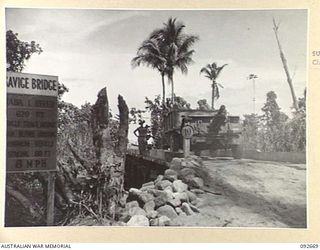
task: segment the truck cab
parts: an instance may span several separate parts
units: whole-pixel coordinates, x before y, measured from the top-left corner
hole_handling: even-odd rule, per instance
[[[220,149],[231,149],[235,158],[241,158],[241,136],[242,128],[239,116],[227,116],[224,122],[217,133],[212,131],[211,126],[213,123],[218,112],[218,110],[185,110],[173,109],[164,115],[164,132],[170,148],[171,152],[176,152],[182,149],[182,143],[181,128],[187,125],[192,127],[193,131],[193,135],[191,139],[191,150],[198,154],[203,150],[208,150],[212,151]]]

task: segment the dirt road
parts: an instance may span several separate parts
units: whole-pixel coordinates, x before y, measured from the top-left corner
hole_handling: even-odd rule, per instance
[[[203,194],[198,205],[202,213],[190,216],[180,216],[176,221],[185,226],[202,226],[225,227],[248,227],[291,228],[306,228],[306,164],[297,164],[244,160],[223,159],[208,159],[204,160],[204,166],[208,169],[210,189],[222,195],[215,195],[208,193]]]

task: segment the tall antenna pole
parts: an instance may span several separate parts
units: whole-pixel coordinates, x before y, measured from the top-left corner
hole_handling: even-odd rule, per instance
[[[291,78],[287,64],[287,61],[284,55],[279,39],[278,35],[279,23],[277,25],[274,18],[273,19],[274,28],[273,26],[273,28],[276,38],[278,46],[280,53],[280,57],[282,61],[284,69],[291,92],[292,97],[293,101],[293,105],[296,110],[298,110],[298,106],[296,97],[292,82],[292,78]]]
[[[259,77],[258,76],[254,74],[250,74],[247,79],[250,80],[252,80],[253,84],[253,114],[256,114],[256,108],[255,110],[256,104],[255,106],[256,101],[256,97],[255,99],[256,94],[255,91],[256,93],[255,84],[255,79]]]

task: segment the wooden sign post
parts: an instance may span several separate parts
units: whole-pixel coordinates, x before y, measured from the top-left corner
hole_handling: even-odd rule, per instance
[[[11,72],[7,72],[7,77],[6,81],[7,87],[7,137],[6,170],[7,173],[43,172],[48,172],[47,217],[47,225],[54,225],[53,215],[54,215],[54,177],[56,169],[56,150],[57,128],[57,105],[58,83],[58,77],[54,76],[41,75]]]
[[[192,138],[193,134],[193,128],[189,125],[187,125],[182,128],[181,133],[183,137],[183,145],[184,157],[188,157],[190,154],[190,139]]]
[[[54,172],[50,171],[49,173],[48,171],[48,179],[47,198],[47,225],[50,226],[54,225],[54,206],[55,188],[55,176]]]

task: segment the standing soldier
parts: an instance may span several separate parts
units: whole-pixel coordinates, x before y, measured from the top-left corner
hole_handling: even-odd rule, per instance
[[[218,111],[218,112],[213,118],[210,125],[209,126],[209,131],[215,135],[217,135],[219,132],[222,126],[226,123],[227,115],[227,111],[225,105],[221,105],[219,110]]]
[[[148,133],[149,135],[149,129],[148,131],[149,126],[147,124],[145,127],[143,126],[145,122],[146,121],[142,120],[139,123],[140,127],[139,127],[133,132],[135,136],[139,137],[138,138],[138,142],[139,150],[140,155],[146,155],[147,149],[147,142],[149,138]]]

